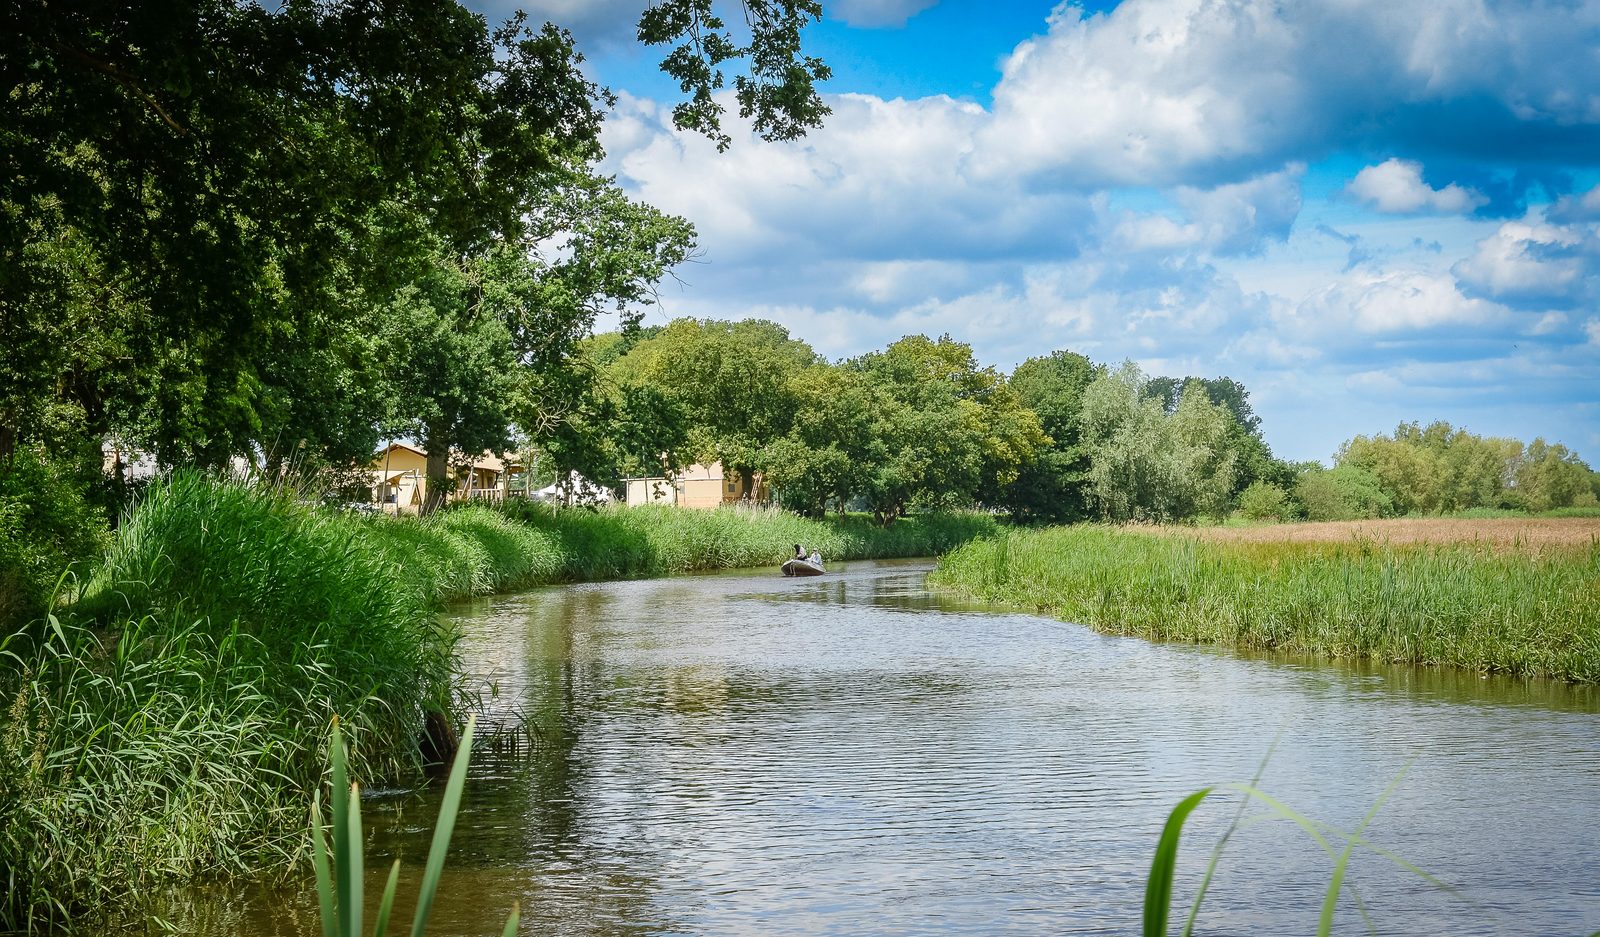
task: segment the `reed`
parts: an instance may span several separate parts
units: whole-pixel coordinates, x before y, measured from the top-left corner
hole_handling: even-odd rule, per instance
[[[971,543],[945,556],[930,580],[937,585],[984,599],[1033,609],[1113,634],[1345,658],[1361,658],[1600,683],[1600,544],[1508,552],[1487,544],[1391,544],[1380,542],[1209,542],[1124,529],[1083,526],[1012,533]]]
[[[0,862],[8,884],[0,908],[0,930],[57,927],[119,907],[156,882],[199,875],[226,875],[282,866],[302,853],[304,804],[324,772],[324,727],[337,714],[352,743],[351,765],[364,778],[390,778],[415,771],[426,713],[447,709],[452,689],[454,636],[440,624],[430,593],[367,536],[367,521],[300,505],[289,494],[182,473],[149,491],[76,601],[0,642]]]

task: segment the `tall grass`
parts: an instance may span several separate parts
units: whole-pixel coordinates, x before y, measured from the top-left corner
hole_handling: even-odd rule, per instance
[[[801,542],[831,558],[928,555],[995,530],[994,520],[982,515],[920,516],[883,531],[858,518],[817,522],[770,510],[689,511],[670,508],[561,510],[525,503],[498,510],[474,504],[420,520],[344,514],[302,504],[290,493],[184,472],[150,488],[72,604],[0,641],[0,930],[55,926],[120,904],[155,882],[199,875],[227,875],[283,865],[302,853],[304,807],[325,771],[325,727],[337,716],[350,743],[350,771],[367,782],[416,771],[428,713],[450,714],[454,638],[436,612],[451,600],[544,583],[645,576],[714,568],[777,564]]]
[[[1503,552],[1473,544],[1394,546],[1370,543],[1216,543],[1097,527],[1073,527],[1014,533],[968,544],[943,558],[931,581],[981,598],[1031,608],[1115,634],[1342,657],[1461,667],[1480,671],[1552,677],[1579,682],[1600,682],[1600,544],[1538,552]]]
[[[301,852],[305,800],[324,772],[322,727],[338,714],[352,741],[352,766],[363,778],[390,777],[415,770],[426,713],[446,707],[451,689],[454,636],[441,629],[431,593],[370,538],[367,521],[301,506],[290,495],[184,473],[149,490],[76,603],[0,641],[0,866],[6,875],[0,929],[58,926],[89,911],[109,909],[162,879],[236,873],[284,863]]]

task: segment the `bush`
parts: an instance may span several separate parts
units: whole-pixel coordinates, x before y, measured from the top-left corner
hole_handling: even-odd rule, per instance
[[[110,536],[104,513],[87,498],[87,484],[63,463],[47,460],[32,451],[17,451],[9,467],[0,468],[0,627],[7,633],[41,616],[61,575],[73,567],[81,576],[106,546]]]
[[[1328,521],[1377,518],[1391,515],[1394,510],[1392,499],[1387,495],[1378,479],[1368,471],[1355,465],[1344,465],[1330,470],[1312,470],[1302,475],[1296,484],[1295,497],[1304,508],[1306,516],[1311,521]]]
[[[1244,516],[1253,520],[1283,520],[1295,516],[1297,512],[1286,491],[1277,485],[1257,480],[1244,489],[1238,496],[1238,509]]]

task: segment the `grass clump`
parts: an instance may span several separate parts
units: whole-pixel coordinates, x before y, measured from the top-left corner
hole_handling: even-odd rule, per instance
[[[1022,532],[971,543],[944,557],[931,582],[985,599],[1039,610],[1113,634],[1351,658],[1461,667],[1481,671],[1600,683],[1600,544],[1530,552],[1503,552],[1478,543],[1393,545],[1369,542],[1215,542],[1100,527],[1074,527]]]
[[[795,543],[820,551],[827,561],[938,555],[974,538],[993,534],[999,527],[990,515],[971,513],[931,514],[904,518],[885,530],[861,515],[813,521],[776,508],[734,506],[711,510],[693,510],[657,505],[633,507],[611,506],[592,511],[553,508],[532,502],[512,501],[499,511],[544,540],[525,548],[549,552],[527,583],[628,578],[718,569],[776,565],[792,555]],[[488,509],[468,508],[445,514],[445,518]]]
[[[0,640],[0,857],[8,876],[0,929],[60,925],[86,912],[112,908],[158,880],[244,871],[281,864],[301,852],[305,801],[323,773],[323,727],[338,714],[352,742],[352,767],[363,777],[391,777],[415,769],[426,712],[445,708],[451,688],[454,637],[441,628],[432,603],[439,590],[408,574],[371,536],[371,521],[303,506],[288,495],[194,474],[181,474],[153,487],[125,522],[117,539],[75,604]]]

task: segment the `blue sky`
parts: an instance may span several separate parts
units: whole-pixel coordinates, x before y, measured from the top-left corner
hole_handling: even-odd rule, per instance
[[[606,127],[607,166],[632,194],[696,223],[703,252],[668,285],[650,322],[683,315],[773,318],[833,359],[876,348],[906,333],[953,334],[1000,368],[1064,347],[1112,364],[1129,357],[1153,374],[1232,376],[1249,387],[1269,442],[1284,458],[1325,460],[1350,435],[1390,431],[1398,421],[1444,419],[1479,433],[1560,440],[1600,465],[1600,2],[1179,0],[1078,5],[964,0],[836,0],[806,41],[836,72],[824,88],[834,113],[825,128],[794,144],[764,144],[736,125],[729,153],[669,128],[675,90],[631,36],[643,0],[529,0],[530,13],[573,29],[596,77],[621,95]],[[477,0],[492,18],[515,4]]]

